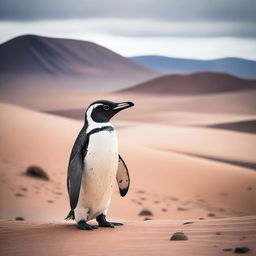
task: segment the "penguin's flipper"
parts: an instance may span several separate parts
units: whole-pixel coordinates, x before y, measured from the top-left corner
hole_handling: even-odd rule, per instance
[[[78,202],[80,191],[82,179],[83,172],[85,171],[84,160],[85,157],[87,152],[88,141],[88,137],[84,134],[80,134],[77,139],[72,150],[71,154],[68,168],[67,185],[70,201],[71,212],[72,211],[76,208]]]
[[[119,154],[118,166],[117,175],[116,177],[119,188],[120,195],[123,197],[127,194],[129,187],[130,183],[130,179],[128,169],[124,161]]]

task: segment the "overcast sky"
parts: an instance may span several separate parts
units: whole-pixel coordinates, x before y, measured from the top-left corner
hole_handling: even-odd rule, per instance
[[[0,43],[18,35],[30,33],[49,36],[90,40],[107,47],[125,56],[151,54],[156,54],[179,57],[205,59],[233,56],[256,59],[256,0],[217,0],[211,1],[199,0],[82,0],[0,0]]]

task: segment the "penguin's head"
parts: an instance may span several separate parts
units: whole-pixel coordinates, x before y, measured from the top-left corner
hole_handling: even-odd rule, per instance
[[[131,102],[127,102],[117,103],[111,101],[103,100],[99,100],[94,102],[87,108],[86,115],[87,119],[90,118],[95,122],[101,123],[103,122],[107,122],[116,114],[122,110],[133,106],[135,105]]]

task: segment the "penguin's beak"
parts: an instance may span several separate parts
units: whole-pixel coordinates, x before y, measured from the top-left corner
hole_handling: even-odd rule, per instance
[[[124,102],[122,103],[117,103],[117,106],[112,109],[117,110],[119,111],[130,107],[134,106],[134,103],[130,102]]]

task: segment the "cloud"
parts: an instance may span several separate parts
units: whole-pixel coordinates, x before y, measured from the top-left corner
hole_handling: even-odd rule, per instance
[[[3,38],[8,31],[16,30],[23,31],[23,33],[37,33],[38,31],[57,35],[61,33],[64,35],[73,34],[81,35],[92,34],[106,34],[127,37],[256,37],[256,23],[244,22],[177,22],[159,21],[144,19],[118,19],[108,18],[102,19],[83,19],[38,21],[28,22],[0,22],[1,33]]]
[[[134,26],[138,32],[137,36],[131,36],[126,29],[120,30],[124,27],[126,27],[130,24],[130,20],[123,20],[115,19],[111,20],[105,19],[93,19],[91,20],[64,20],[29,22],[0,22],[0,43],[19,35],[26,34],[39,34],[45,36],[79,39],[84,40],[91,41],[108,48],[124,56],[145,55],[150,54],[163,55],[175,57],[202,59],[211,59],[231,56],[252,59],[256,60],[256,38],[219,37],[219,36],[212,37],[200,36],[197,30],[197,37],[193,36],[180,36],[180,30],[182,26],[187,29],[198,29],[200,24],[196,23],[186,25],[178,23],[171,29],[168,26],[157,36],[149,30],[145,32],[144,25],[137,25],[140,24],[149,24],[145,27],[153,28],[159,23],[144,21],[137,24],[134,20]],[[201,24],[201,32],[208,33],[206,25]],[[165,36],[166,32],[170,33],[172,31],[172,36]],[[143,29],[144,36],[139,36]],[[160,22],[163,27],[166,22]],[[131,35],[135,34],[133,29]],[[177,30],[176,35],[173,33]]]
[[[212,1],[200,0],[75,0],[77,1],[69,0],[2,0],[0,4],[0,20],[33,20],[56,19],[87,18],[126,18],[149,19],[171,21],[228,21],[245,22],[256,21],[256,1],[252,0],[216,0]]]

